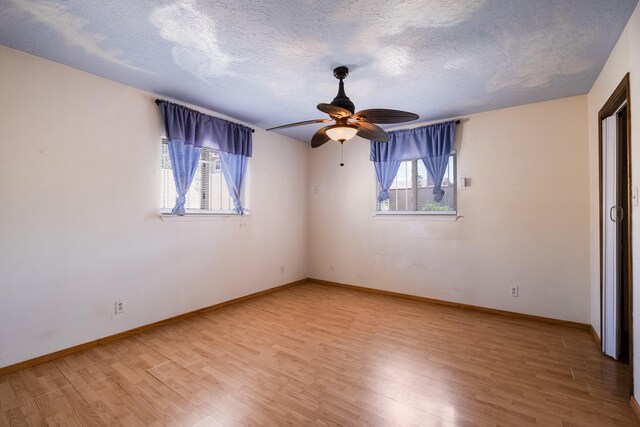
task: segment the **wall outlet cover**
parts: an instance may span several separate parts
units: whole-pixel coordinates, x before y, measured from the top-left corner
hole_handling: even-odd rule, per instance
[[[115,301],[115,305],[114,310],[115,314],[120,314],[124,312],[124,302],[121,300],[117,301]]]

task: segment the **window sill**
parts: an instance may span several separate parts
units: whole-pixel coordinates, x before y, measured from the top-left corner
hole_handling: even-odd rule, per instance
[[[162,213],[159,216],[163,222],[172,222],[195,221],[214,221],[218,220],[237,221],[241,221],[245,219],[251,215],[248,214],[241,215],[234,213],[218,213],[196,214],[192,214],[188,213],[184,216]]]
[[[379,219],[390,220],[423,220],[445,222],[455,222],[463,216],[458,213],[430,213],[413,211],[405,212],[390,212],[376,211],[372,213],[372,217]]]

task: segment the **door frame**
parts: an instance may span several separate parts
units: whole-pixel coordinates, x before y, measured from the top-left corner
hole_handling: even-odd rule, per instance
[[[602,302],[603,294],[603,282],[602,278],[603,260],[603,235],[602,226],[604,214],[602,206],[603,200],[603,192],[602,185],[603,179],[602,156],[602,121],[616,112],[618,108],[626,101],[627,115],[626,137],[627,183],[627,204],[623,207],[624,214],[627,219],[626,226],[622,232],[626,235],[627,243],[627,273],[625,278],[629,289],[629,305],[628,309],[629,329],[629,362],[632,373],[632,380],[633,385],[633,313],[632,309],[633,293],[632,279],[633,275],[632,264],[632,204],[632,194],[631,143],[631,106],[629,73],[627,73],[598,113],[598,139],[599,197],[599,254],[600,308],[600,332],[602,336],[603,318]]]

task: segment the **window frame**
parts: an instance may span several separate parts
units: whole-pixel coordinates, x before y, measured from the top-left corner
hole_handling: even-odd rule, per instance
[[[380,210],[381,204],[377,199],[380,189],[380,185],[374,171],[375,183],[375,209],[373,213],[374,216],[416,216],[439,217],[450,217],[457,218],[459,213],[458,198],[458,176],[457,153],[454,149],[449,156],[453,158],[453,171],[452,175],[454,179],[454,183],[448,189],[453,191],[453,198],[455,205],[455,210],[451,211],[427,210],[386,211]],[[412,172],[412,191],[418,192],[418,188],[416,184],[417,178],[417,174]],[[414,159],[403,161],[406,162],[418,162],[422,159]],[[417,193],[414,197],[417,204]],[[428,186],[428,189],[433,188]]]
[[[242,197],[244,209],[244,216],[230,209],[201,209],[185,208],[185,215],[175,215],[171,213],[173,206],[165,208],[159,207],[160,215],[163,219],[171,218],[176,219],[191,217],[193,218],[220,217],[235,217],[250,216],[248,192],[249,194],[250,169],[248,166],[242,191]],[[212,168],[215,172],[220,174],[224,178],[219,159],[216,161],[207,161],[203,159],[205,150],[218,153],[219,150],[203,147],[199,163],[210,164],[209,168]],[[162,156],[162,149],[164,145],[168,145],[168,140],[164,137],[161,142],[161,158]],[[201,201],[207,197],[201,190]],[[224,185],[227,191],[226,179]],[[162,169],[162,159],[160,163]],[[162,175],[159,180],[162,181]],[[160,170],[161,175],[163,170]]]

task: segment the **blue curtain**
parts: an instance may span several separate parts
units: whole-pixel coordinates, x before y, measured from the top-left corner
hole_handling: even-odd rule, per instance
[[[442,183],[454,142],[456,124],[454,120],[418,128],[389,132],[389,142],[385,143],[371,141],[371,151],[370,158],[374,163],[379,182],[382,189],[378,198],[379,202],[388,199],[388,193],[389,183],[385,191],[385,183],[389,180],[394,180],[398,167],[390,178],[386,175],[391,171],[391,162],[398,162],[409,160],[422,159],[429,174],[434,182],[434,200],[439,203],[445,194],[441,187]],[[386,174],[382,175],[379,171],[385,170]]]
[[[447,168],[455,137],[455,122],[448,122],[425,127],[425,135],[427,143],[425,155],[421,157],[426,168],[434,183],[433,195],[436,203],[441,202],[445,193],[441,187],[445,172]]]
[[[381,189],[377,199],[379,203],[389,199],[389,189],[395,178],[400,166],[401,161],[390,160],[390,161],[373,162]]]
[[[252,129],[242,125],[204,114],[180,105],[160,100],[155,101],[161,109],[167,138],[169,142],[169,153],[178,195],[172,214],[185,215],[184,206],[187,194],[197,167],[200,154],[203,147],[217,150],[220,156],[221,164],[229,192],[234,202],[234,211],[240,214],[245,213],[241,201],[242,188],[247,170],[248,158],[252,156]]]
[[[162,110],[167,139],[171,140],[178,139],[183,141],[188,145],[209,148],[234,154],[241,154],[248,157],[252,157],[252,128],[201,113],[183,106],[165,101],[158,100],[157,103]]]
[[[185,215],[185,207],[186,197],[198,165],[202,148],[186,144],[182,141],[178,140],[170,140],[168,143],[169,155],[174,179],[178,196],[174,207],[172,213],[178,215]]]
[[[434,194],[434,201],[437,203],[441,202],[444,196],[445,192],[441,187],[444,176],[448,163],[450,155],[449,154],[441,156],[427,157],[421,158],[426,168],[434,183],[433,196]]]
[[[219,154],[221,162],[221,166],[229,192],[234,204],[234,211],[241,215],[245,214],[241,199],[242,189],[246,173],[248,160],[248,156],[230,154],[226,152],[220,151]]]

